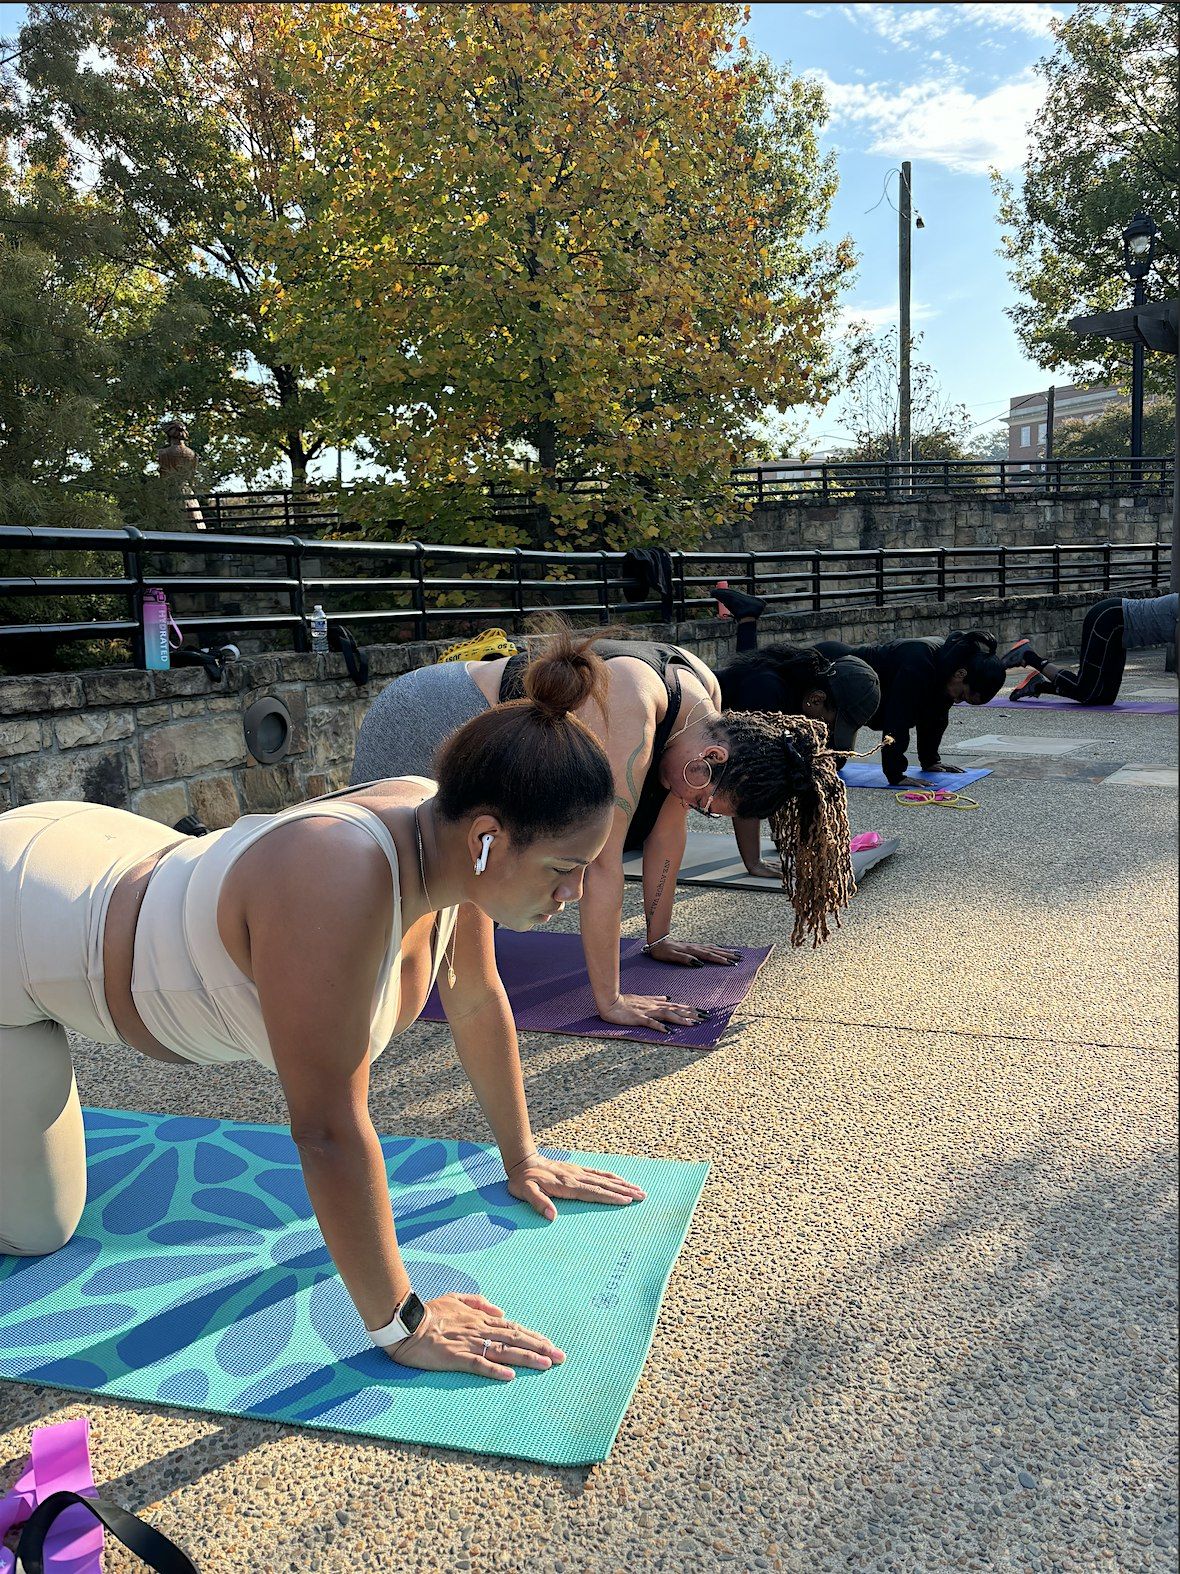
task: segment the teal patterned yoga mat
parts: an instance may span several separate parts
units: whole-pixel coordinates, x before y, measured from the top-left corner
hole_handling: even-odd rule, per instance
[[[371,1346],[328,1255],[311,1209],[290,1134],[282,1127],[87,1108],[88,1202],[74,1239],[42,1259],[0,1256],[0,1378],[566,1466],[595,1464],[607,1457],[642,1369],[667,1279],[684,1240],[709,1165],[544,1149],[621,1174],[647,1191],[646,1200],[622,1208],[560,1202],[552,1225],[509,1195],[496,1151],[472,1143],[398,1137],[382,1138],[401,1247],[415,1287],[424,1300],[447,1291],[480,1292],[515,1320],[549,1335],[567,1354],[565,1363],[546,1372],[521,1371],[511,1383],[404,1369]]]

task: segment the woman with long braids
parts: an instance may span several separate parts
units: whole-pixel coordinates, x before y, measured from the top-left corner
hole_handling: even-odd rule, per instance
[[[736,960],[730,951],[672,937],[675,882],[684,854],[689,809],[713,816],[770,818],[781,814],[784,829],[795,825],[790,804],[799,794],[844,792],[823,745],[826,733],[796,717],[744,721],[722,713],[718,680],[695,656],[672,645],[598,638],[592,640],[609,673],[603,701],[591,697],[577,714],[603,742],[615,776],[615,814],[606,844],[588,869],[578,914],[589,979],[598,1014],[609,1022],[665,1030],[697,1020],[695,1008],[665,997],[623,994],[619,983],[625,851],[641,847],[648,955],[679,966],[725,965]],[[522,654],[506,660],[443,664],[416,670],[388,685],[363,719],[352,781],[428,768],[435,751],[458,724],[519,692],[530,661]],[[796,865],[809,871],[800,921],[827,935],[826,918],[818,921],[815,892],[822,884],[838,907],[850,858],[846,844],[841,855],[821,840],[821,860],[830,878],[820,883],[810,843],[783,873],[789,892],[796,893]],[[783,740],[797,740],[797,756],[786,756]],[[816,817],[806,815],[808,839]]]
[[[560,639],[527,673],[524,700],[483,712],[456,731],[437,759],[437,782],[414,776],[376,782],[272,815],[247,815],[227,829],[196,839],[115,808],[76,802],[34,803],[0,815],[0,1252],[42,1256],[63,1246],[77,1227],[87,1192],[83,1126],[66,1029],[179,1065],[254,1060],[279,1075],[307,1190],[329,1251],[373,1343],[404,1365],[510,1380],[517,1366],[548,1370],[564,1353],[477,1295],[445,1294],[423,1304],[415,1294],[398,1248],[382,1150],[367,1109],[371,1061],[421,1013],[436,976],[456,1049],[498,1145],[511,1193],[551,1220],[554,1198],[627,1205],[644,1194],[616,1176],[541,1157],[532,1138],[512,1015],[495,965],[492,921],[526,931],[580,897],[586,869],[600,853],[614,819],[612,769],[598,741],[572,713],[601,700],[607,672],[591,651]]]
[[[732,590],[725,582],[719,582],[714,593],[724,615],[736,619],[736,655],[717,671],[725,710],[777,712],[808,717],[826,724],[829,741],[834,749],[850,753],[855,747],[857,731],[874,717],[880,702],[880,683],[871,666],[852,654],[829,658],[817,649],[778,641],[759,646],[757,622],[768,605],[763,599]],[[780,871],[762,860],[761,822],[742,817],[734,819],[735,839],[745,867],[752,876],[775,878]]]
[[[846,789],[838,773],[848,754],[830,749],[826,724],[809,718],[782,714],[727,711],[715,726],[716,735],[725,739],[729,757],[723,787],[736,816],[767,820],[780,862],[782,883],[796,910],[791,944],[801,947],[810,935],[815,947],[830,936],[829,919],[839,925],[839,910],[848,904],[856,889],[852,872]]]

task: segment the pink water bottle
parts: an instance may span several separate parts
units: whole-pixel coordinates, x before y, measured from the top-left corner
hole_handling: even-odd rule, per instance
[[[145,665],[148,670],[162,671],[170,669],[169,632],[169,609],[165,592],[158,588],[149,588],[144,591],[142,610],[145,658]]]

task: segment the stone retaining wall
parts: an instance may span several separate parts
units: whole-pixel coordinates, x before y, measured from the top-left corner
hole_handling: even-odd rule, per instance
[[[50,799],[89,800],[127,808],[169,825],[192,813],[213,829],[230,824],[242,813],[274,810],[347,784],[360,718],[384,683],[410,669],[437,660],[441,642],[369,647],[371,682],[360,690],[348,678],[342,657],[283,653],[248,657],[231,666],[221,684],[213,685],[202,669],[186,668],[158,674],[125,669],[0,678],[0,809]],[[1026,632],[1051,653],[1076,647],[1082,616],[1095,597],[1090,594],[978,600],[943,604],[930,601],[789,616],[767,615],[761,622],[764,643],[776,637],[803,644],[825,637],[856,643],[948,632],[951,628],[983,627],[1007,643]],[[289,754],[279,764],[262,765],[249,758],[241,720],[250,704],[267,695],[281,699],[292,717]],[[674,640],[716,668],[733,653],[732,623],[713,619],[675,625],[653,625],[627,630],[636,637]]]
[[[1096,542],[1145,543],[1171,539],[1171,496],[1150,494],[1137,497],[1083,496],[999,499],[939,494],[900,502],[851,502],[821,506],[786,502],[757,506],[744,523],[711,533],[705,546],[727,551],[902,549],[906,548],[999,546],[1026,547]]]

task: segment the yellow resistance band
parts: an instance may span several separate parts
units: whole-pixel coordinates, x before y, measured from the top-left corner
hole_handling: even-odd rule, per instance
[[[918,806],[935,806],[966,811],[980,808],[979,803],[965,794],[943,789],[909,790],[895,793],[895,799],[900,803]]]

